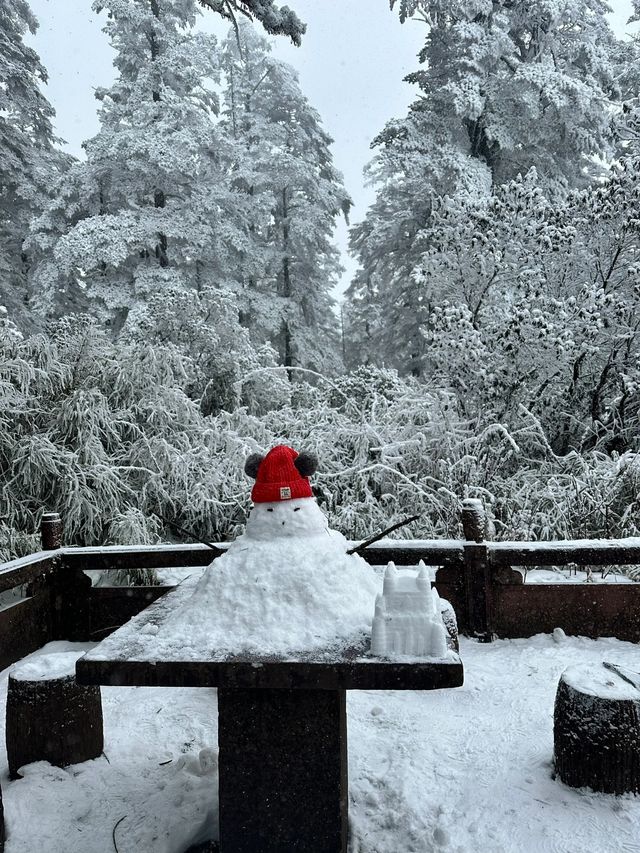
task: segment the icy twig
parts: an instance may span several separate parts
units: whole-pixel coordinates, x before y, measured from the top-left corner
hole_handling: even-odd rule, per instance
[[[112,835],[112,839],[115,853],[120,853],[116,842],[116,831],[121,822],[126,819],[127,815],[124,815],[117,821],[113,828]]]

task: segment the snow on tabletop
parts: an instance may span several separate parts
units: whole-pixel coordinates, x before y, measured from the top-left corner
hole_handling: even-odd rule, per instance
[[[359,555],[347,555],[349,544],[342,535],[329,529],[326,519],[314,499],[303,499],[257,504],[252,510],[245,534],[235,539],[226,552],[204,570],[199,580],[169,593],[106,640],[89,656],[91,660],[183,661],[224,660],[232,656],[300,658],[323,661],[339,660],[345,649],[369,649],[376,599],[382,588],[381,577]],[[377,657],[426,661],[459,660],[446,649],[444,626],[437,601],[426,615],[428,632],[418,629],[419,642],[373,649]],[[414,589],[419,573],[428,587],[432,571],[423,565],[418,573],[405,570],[397,581]]]
[[[347,694],[350,842],[353,853],[420,853],[427,850],[449,853],[635,853],[639,850],[640,796],[613,796],[568,787],[553,777],[553,706],[558,680],[568,665],[606,660],[638,670],[638,645],[610,639],[567,638],[559,644],[546,634],[523,640],[500,640],[488,645],[460,637],[466,684],[454,690],[423,691],[352,691]],[[216,690],[198,688],[102,688],[106,756],[61,770],[44,762],[28,765],[23,780],[8,781],[4,739],[0,737],[0,771],[8,836],[5,853],[103,853],[114,850],[113,831],[119,853],[180,853],[198,841],[217,837],[217,725]],[[4,719],[7,670],[0,674],[0,719]],[[41,651],[81,650],[88,646],[54,643]]]
[[[178,590],[162,599],[151,615],[142,613],[104,644],[91,659],[127,658],[141,660],[219,660],[234,655],[278,656],[362,646],[370,636],[375,599],[380,590],[380,580],[368,564],[358,555],[347,555],[348,543],[341,534],[329,530],[326,518],[312,498],[255,504],[244,534],[231,543],[227,551],[207,568],[195,588]]]
[[[55,652],[49,654],[33,657],[15,665],[10,671],[11,677],[16,680],[25,681],[52,680],[67,677],[75,677],[75,664],[80,655],[75,652]]]
[[[581,693],[605,699],[616,700],[631,700],[640,703],[640,690],[625,680],[617,673],[597,663],[582,663],[568,667],[564,672],[562,677],[566,684]],[[636,679],[640,684],[640,673],[629,673],[631,679]]]

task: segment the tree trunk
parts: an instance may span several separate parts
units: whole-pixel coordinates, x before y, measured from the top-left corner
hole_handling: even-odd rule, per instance
[[[282,283],[282,296],[289,300],[292,295],[289,250],[289,228],[288,189],[286,186],[282,192],[283,239]],[[293,362],[292,355],[292,348],[291,333],[289,323],[286,317],[282,317],[281,340],[280,352],[282,364],[287,367],[291,367]],[[291,375],[289,372],[289,379],[291,380]]]
[[[163,268],[169,267],[169,262],[167,250],[168,244],[167,238],[164,233],[158,232],[158,242],[155,248],[155,254],[160,266]],[[151,58],[154,63],[157,60],[160,54],[159,44],[154,31],[149,34],[149,42],[151,54]],[[165,192],[161,189],[156,189],[154,193],[154,205],[156,209],[164,208],[166,204],[166,199]],[[151,8],[153,16],[160,21],[160,9],[158,0],[151,0]],[[152,92],[152,98],[154,102],[159,103],[161,99],[160,91],[154,89]]]
[[[640,690],[631,684],[622,676],[600,664],[583,664],[570,667],[562,674],[557,690],[554,714],[554,753],[556,770],[562,781],[573,787],[589,787],[596,791],[618,794],[630,792],[640,793]]]
[[[103,723],[100,688],[96,686],[81,686],[75,680],[75,653],[58,653],[35,658],[15,667],[9,676],[6,711],[6,741],[9,772],[12,779],[20,778],[19,769],[28,763],[44,760],[61,767],[95,758],[101,755],[103,750]]]

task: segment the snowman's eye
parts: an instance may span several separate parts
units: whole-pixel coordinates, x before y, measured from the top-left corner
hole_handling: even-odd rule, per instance
[[[267,508],[268,513],[269,512],[273,512],[274,511],[273,508]]]
[[[300,507],[295,507],[293,511],[296,512],[300,510]]]

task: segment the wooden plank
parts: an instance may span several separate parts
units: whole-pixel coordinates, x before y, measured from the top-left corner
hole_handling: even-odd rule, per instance
[[[99,548],[70,548],[62,549],[66,565],[83,569],[111,571],[134,568],[163,568],[179,566],[205,566],[210,564],[215,557],[210,549],[203,545],[128,546],[114,546]],[[414,542],[402,540],[384,540],[366,549],[361,555],[371,565],[385,565],[392,560],[398,565],[417,565],[421,559],[428,565],[446,566],[459,564],[463,555],[463,542],[456,540],[418,540]],[[224,551],[230,543],[212,543]]]
[[[205,546],[176,546],[166,545],[152,548],[144,547],[69,548],[63,550],[65,564],[70,567],[85,570],[115,571],[123,569],[142,568],[166,568],[180,566],[205,566],[210,564],[214,558],[213,552]],[[220,546],[222,548],[229,547],[227,543]]]
[[[550,633],[558,626],[570,635],[581,635],[594,638],[610,636],[633,642],[640,642],[640,584],[526,584],[510,586],[493,586],[494,600],[493,623],[494,630],[499,637],[527,637],[539,633]]]
[[[385,565],[391,561],[400,566],[416,566],[421,559],[426,565],[437,566],[457,566],[463,561],[463,545],[461,541],[454,540],[450,542],[428,541],[419,541],[414,543],[399,541],[380,542],[365,549],[361,555],[366,562],[373,565]]]
[[[559,542],[488,543],[490,563],[495,566],[564,565],[571,563],[579,565],[640,565],[640,540],[634,538],[627,540],[582,540]]]
[[[466,591],[462,571],[457,572],[455,576],[448,573],[449,569],[442,569],[436,573],[435,587],[440,597],[448,601],[451,605],[456,615],[457,625],[460,633],[467,633],[469,629],[468,619],[466,612]]]
[[[544,564],[550,565],[568,562],[604,564],[640,564],[640,546],[638,538],[627,540],[583,540],[560,542],[529,542],[515,543],[487,542],[492,564],[498,566]],[[155,568],[178,566],[207,566],[214,558],[210,548],[200,544],[127,547],[116,546],[100,548],[62,548],[66,564],[74,566],[79,565],[84,569],[118,570],[124,568]],[[456,540],[418,540],[414,542],[402,540],[390,540],[377,543],[364,550],[362,557],[371,564],[384,565],[391,560],[398,565],[415,565],[422,559],[427,565],[454,566],[462,562],[464,542]],[[226,549],[230,543],[215,543],[221,549]]]
[[[101,684],[119,686],[215,687],[238,689],[306,689],[427,690],[461,686],[463,682],[463,668],[460,662],[432,662],[414,661],[410,663],[354,660],[344,660],[327,663],[312,661],[277,661],[254,658],[220,661],[158,660],[154,661],[93,659],[90,654],[79,660],[77,666],[77,679],[85,684]]]
[[[528,584],[521,596],[499,593],[497,586],[521,583],[520,573],[508,573],[508,565],[611,565],[640,564],[640,538],[622,540],[583,540],[556,542],[486,542],[491,569],[491,585],[494,597],[505,603],[496,630],[503,636],[524,636],[552,629],[564,621],[571,632],[595,636],[599,633],[618,636],[623,639],[639,639],[634,613],[638,611],[637,596],[640,585],[603,585],[596,595],[602,617],[595,621],[591,609],[585,606],[571,616],[575,596],[589,596],[588,592],[572,592],[574,585],[546,586],[538,593]],[[200,544],[97,548],[71,548],[41,552],[0,566],[0,592],[47,577],[55,570],[64,578],[67,565],[73,574],[82,568],[112,569],[185,565],[202,566],[210,564],[213,558],[211,550]],[[429,565],[439,566],[436,585],[441,595],[451,601],[457,613],[460,629],[467,631],[471,629],[466,611],[467,600],[463,571],[463,542],[456,540],[434,541],[385,540],[363,552],[368,563],[380,565],[392,560],[399,565],[416,565],[421,558]],[[169,588],[96,588],[90,591],[92,619],[86,623],[93,639],[100,638],[165,593]],[[529,605],[522,610],[523,594]],[[32,647],[38,647],[37,633]],[[514,607],[518,614],[517,620],[511,611]],[[592,585],[584,585],[583,589],[593,589]]]
[[[490,642],[492,633],[492,589],[487,543],[468,543],[464,546],[465,612],[465,620],[469,633],[483,642]]]
[[[58,550],[41,552],[11,561],[0,565],[0,593],[26,583],[32,582],[43,575],[51,572],[57,565],[62,552]]]
[[[115,546],[96,548],[65,548],[55,552],[41,552],[0,566],[0,592],[33,579],[52,556],[63,555],[65,564],[75,568],[111,571],[130,568],[160,568],[178,566],[207,566],[214,558],[210,548],[200,544],[192,545],[181,544],[152,546]],[[495,566],[528,565],[561,565],[572,562],[577,564],[614,565],[640,564],[640,538],[616,540],[570,540],[558,542],[487,542],[491,564]],[[375,544],[363,552],[363,558],[371,564],[384,565],[391,560],[398,565],[415,565],[422,559],[427,565],[456,566],[462,562],[464,542],[457,540],[387,540]],[[21,573],[16,581],[10,576],[18,568]],[[230,543],[213,543],[224,550]]]
[[[91,618],[91,640],[101,639],[126,622],[166,593],[175,589],[175,586],[138,587],[94,587],[90,590],[89,595]]]
[[[23,600],[5,609],[0,612],[0,671],[49,642],[52,637],[52,633],[50,595],[48,591],[43,591],[37,595]]]
[[[369,657],[368,653],[369,643],[360,637],[350,646],[341,650],[321,649],[292,656],[217,655],[204,634],[196,645],[167,647],[158,655],[158,650],[165,625],[177,608],[193,594],[193,588],[180,586],[169,595],[163,596],[124,626],[106,638],[84,658],[77,673],[89,683],[138,684],[152,686],[213,686],[237,688],[374,689],[432,689],[436,687],[457,686],[462,680],[462,666],[457,655],[451,653],[442,661],[424,660],[401,662]]]

